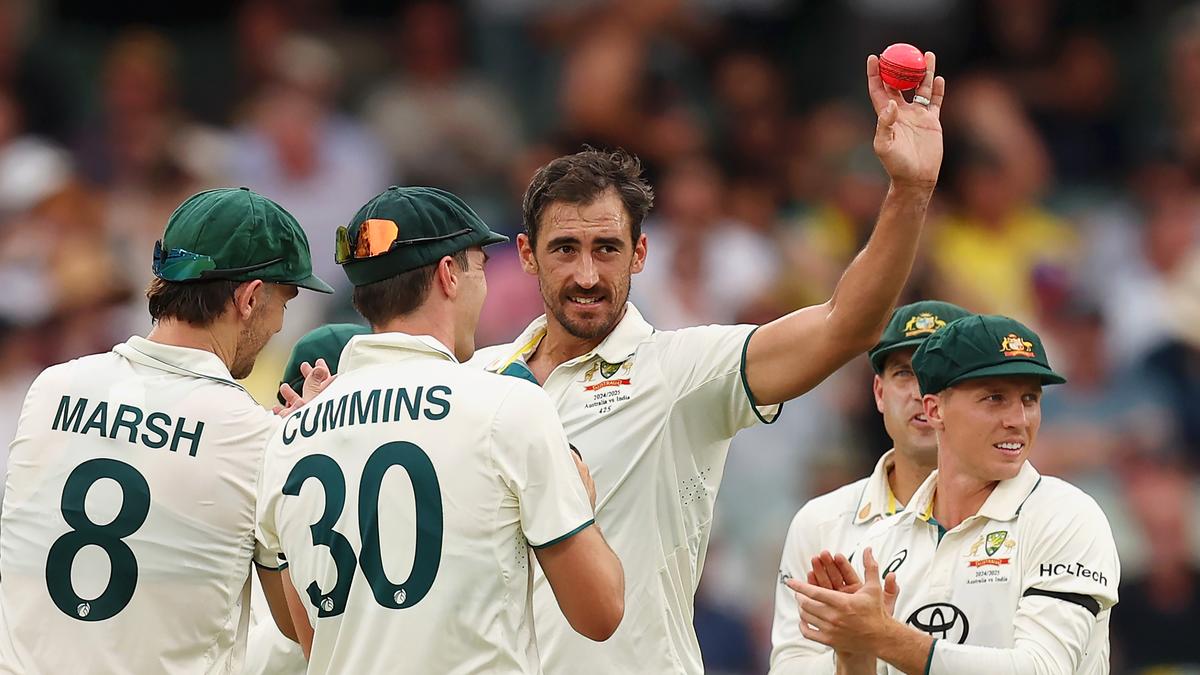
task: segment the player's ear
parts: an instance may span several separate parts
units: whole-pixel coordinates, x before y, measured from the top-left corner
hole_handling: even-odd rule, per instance
[[[537,274],[538,269],[532,243],[527,234],[521,233],[517,235],[517,247],[522,269],[528,274]]]
[[[234,291],[233,300],[236,313],[243,320],[248,319],[258,305],[264,301],[267,290],[264,283],[260,280],[253,280],[238,285]]]
[[[458,275],[459,269],[457,264],[451,256],[443,256],[438,262],[435,271],[435,283],[444,295],[452,300],[457,297]]]
[[[878,412],[883,413],[884,411],[883,398],[883,384],[882,375],[876,374],[873,378],[873,392],[876,405]]]
[[[633,258],[631,265],[631,273],[639,273],[643,270],[647,254],[647,237],[643,232],[638,238],[634,245]]]
[[[922,400],[925,416],[930,425],[936,430],[940,430],[944,429],[944,414],[943,406],[944,400],[942,394],[925,394]]]

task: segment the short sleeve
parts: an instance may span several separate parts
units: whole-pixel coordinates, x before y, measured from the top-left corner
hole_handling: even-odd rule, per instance
[[[521,526],[526,538],[535,549],[555,544],[585,529],[594,522],[594,514],[585,488],[572,458],[572,453],[556,410],[547,395],[539,387],[513,378],[511,388],[498,409],[493,423],[492,444],[497,467],[518,500]]]
[[[756,406],[745,375],[745,359],[749,340],[758,327],[753,325],[712,325],[684,329],[663,334],[658,340],[660,348],[659,362],[669,385],[674,388],[676,397],[684,407],[696,409],[718,423],[723,437],[731,437],[738,431],[759,422],[774,423],[781,411],[782,405]]]
[[[273,436],[267,446],[258,487],[256,510],[255,545],[253,557],[255,564],[266,569],[277,570],[286,567],[286,561],[283,555],[276,523],[276,515],[282,494],[282,484],[273,479],[271,455],[276,448],[277,436]]]

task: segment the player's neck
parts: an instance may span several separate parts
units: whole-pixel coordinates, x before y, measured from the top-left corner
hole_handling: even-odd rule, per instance
[[[1000,481],[986,481],[974,476],[958,467],[951,453],[939,452],[939,469],[937,478],[933,512],[939,523],[947,530],[952,529],[971,516],[977,514]]]
[[[914,453],[897,448],[887,478],[893,495],[899,503],[907,505],[916,491],[927,478],[935,467],[934,465],[923,465],[914,458]]]
[[[165,345],[195,349],[213,353],[225,364],[226,368],[231,368],[236,351],[237,333],[227,329],[218,321],[204,327],[195,326],[184,321],[173,319],[162,319],[157,322],[147,336],[148,340]]]
[[[546,333],[527,362],[538,381],[544,383],[549,374],[558,366],[565,362],[583,355],[593,350],[606,338],[607,334],[594,338],[580,338],[571,334],[551,316],[547,317]]]
[[[409,315],[395,318],[373,327],[375,333],[397,332],[412,335],[427,335],[437,340],[445,347],[450,350],[454,349],[455,342],[454,337],[455,333],[452,321],[446,313],[436,313],[419,310]]]

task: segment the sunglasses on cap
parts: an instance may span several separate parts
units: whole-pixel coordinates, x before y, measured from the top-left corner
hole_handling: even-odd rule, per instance
[[[155,244],[152,268],[154,275],[164,280],[178,282],[196,280],[225,279],[238,275],[258,270],[282,261],[282,256],[261,263],[235,268],[218,269],[216,261],[210,256],[191,252],[180,248],[164,249],[160,239]]]
[[[443,235],[399,240],[398,226],[394,221],[385,219],[368,219],[359,226],[356,233],[352,236],[348,227],[342,226],[337,228],[335,262],[340,265],[355,260],[361,260],[385,254],[399,247],[444,240],[470,233],[472,229],[468,227]]]

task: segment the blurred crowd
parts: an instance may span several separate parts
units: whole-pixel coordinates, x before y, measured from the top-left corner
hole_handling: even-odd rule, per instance
[[[340,285],[332,298],[302,293],[249,381],[262,402],[270,399],[292,341],[319,322],[354,319],[346,280],[333,261],[333,232],[369,197],[391,184],[429,184],[457,192],[496,229],[512,234],[520,227],[520,198],[535,167],[584,145],[625,148],[641,156],[659,196],[650,220],[648,269],[634,280],[633,301],[660,330],[705,323],[762,322],[828,297],[845,266],[868,238],[888,181],[870,146],[875,122],[865,95],[864,56],[899,40],[935,51],[948,84],[943,119],[947,154],[916,269],[901,301],[937,297],[980,312],[1008,314],[1037,328],[1069,385],[1048,393],[1033,462],[1044,473],[1062,476],[1093,494],[1110,516],[1123,560],[1121,603],[1113,614],[1114,673],[1148,672],[1156,664],[1200,669],[1200,518],[1200,188],[1200,5],[1154,0],[1119,2],[1028,0],[503,0],[383,2],[318,0],[219,2],[205,14],[138,14],[139,3],[115,3],[106,11],[91,3],[0,0],[0,444],[8,445],[28,382],[46,365],[100,350],[150,328],[144,302],[152,247],[173,207],[193,192],[218,185],[247,185],[289,208],[309,234],[317,274]],[[861,477],[889,444],[870,395],[870,367],[862,358],[786,409],[778,423],[739,434],[728,462],[695,618],[710,673],[764,672],[773,586],[787,523],[805,499]],[[541,310],[538,292],[510,249],[494,252],[479,345],[510,340]]]

